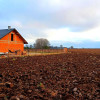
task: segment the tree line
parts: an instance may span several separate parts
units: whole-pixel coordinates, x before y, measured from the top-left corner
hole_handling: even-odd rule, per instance
[[[47,39],[43,38],[38,38],[40,39],[36,39],[35,43],[32,45],[27,45],[23,48],[28,49],[33,49],[31,48],[40,49],[51,49],[49,48],[54,49],[63,49],[64,48],[63,45],[58,46],[60,47],[56,46],[50,46],[50,43]],[[72,46],[68,48],[72,49],[75,47]]]

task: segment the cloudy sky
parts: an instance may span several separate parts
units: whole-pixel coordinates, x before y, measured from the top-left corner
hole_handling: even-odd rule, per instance
[[[9,25],[13,28],[16,28],[23,37],[27,40],[29,44],[33,44],[37,38],[45,38],[49,40],[51,45],[57,46],[62,45],[68,47],[73,46],[79,48],[100,48],[100,0],[0,0],[0,29],[6,29]]]

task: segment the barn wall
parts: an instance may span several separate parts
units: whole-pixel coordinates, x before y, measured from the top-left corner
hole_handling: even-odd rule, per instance
[[[12,51],[19,50],[19,48],[22,52],[24,49],[24,44],[21,38],[16,34],[15,35],[15,31],[13,31],[11,32],[1,39],[0,40],[0,52],[8,52],[8,49]],[[14,37],[12,38],[15,40],[11,41],[11,35],[12,33]]]

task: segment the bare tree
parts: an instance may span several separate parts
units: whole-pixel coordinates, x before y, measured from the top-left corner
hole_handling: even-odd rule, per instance
[[[35,48],[40,49],[45,49],[49,48],[50,44],[48,40],[43,38],[39,38],[41,39],[37,39],[34,45]]]
[[[70,49],[73,49],[75,47],[71,46]]]

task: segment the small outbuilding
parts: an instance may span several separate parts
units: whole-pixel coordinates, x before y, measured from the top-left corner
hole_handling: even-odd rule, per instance
[[[1,29],[0,32],[0,53],[5,53],[9,51],[13,52],[17,50],[24,51],[24,44],[28,44],[28,43],[21,35],[15,28],[11,28],[11,26],[8,26],[8,29]]]

